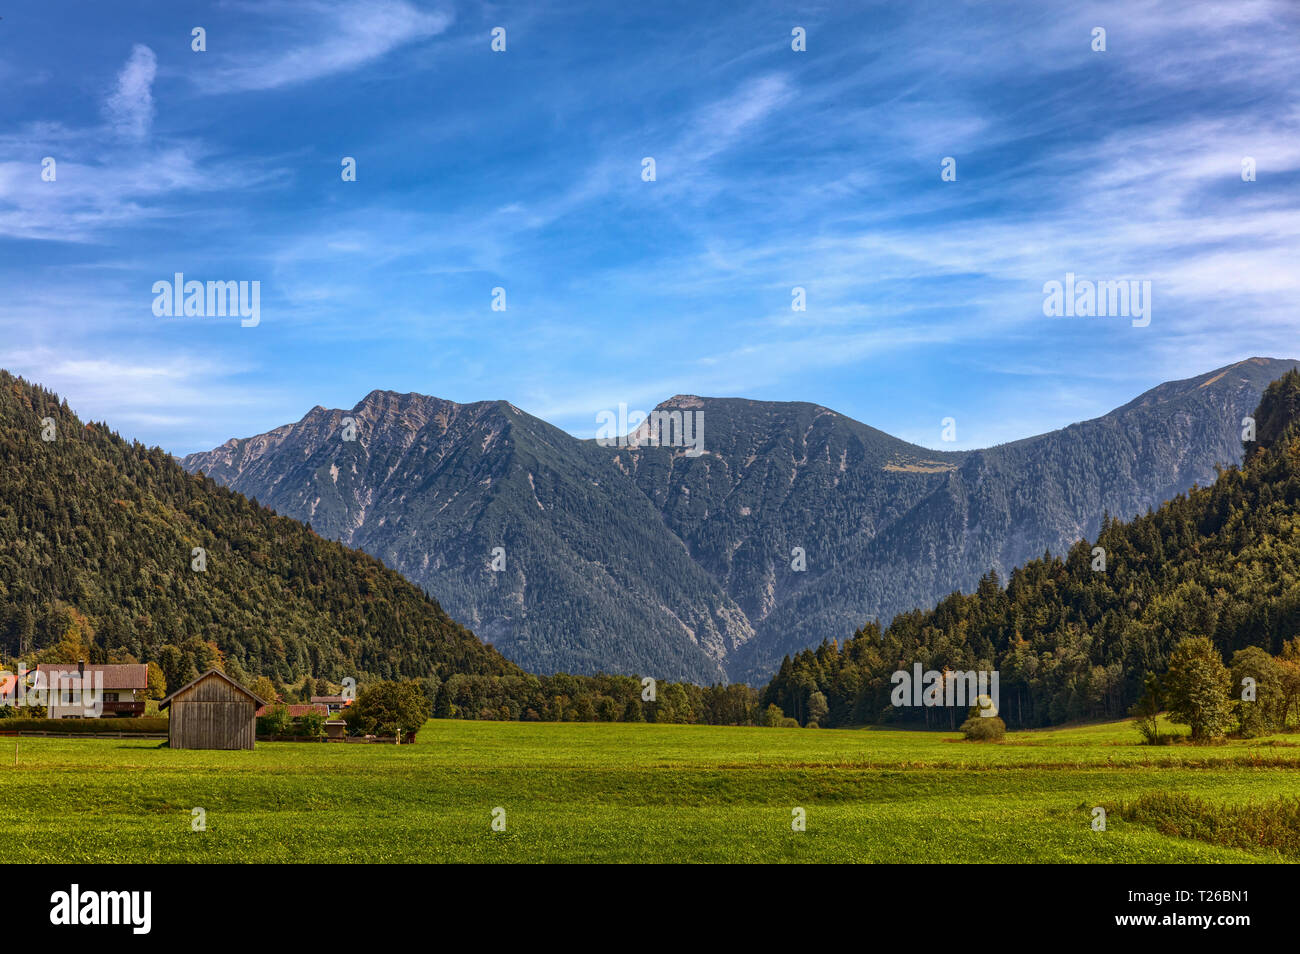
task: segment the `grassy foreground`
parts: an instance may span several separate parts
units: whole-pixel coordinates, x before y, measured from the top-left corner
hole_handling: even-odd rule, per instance
[[[1122,818],[1118,807],[1154,793],[1192,796],[1204,804],[1243,810],[1300,792],[1300,737],[1283,737],[1204,746],[1143,747],[1129,722],[1010,734],[1004,744],[966,744],[954,734],[875,730],[817,730],[623,724],[558,724],[431,721],[410,746],[260,743],[254,752],[171,751],[155,741],[34,738],[0,739],[0,828],[9,862],[159,862],[831,861],[836,862],[1235,862],[1300,860],[1284,847],[1230,847],[1162,832],[1159,824]],[[1107,806],[1107,831],[1092,831],[1092,807]],[[207,831],[191,830],[191,808],[205,808]],[[806,832],[791,831],[793,808],[806,810]],[[492,831],[492,811],[505,808],[506,831]]]

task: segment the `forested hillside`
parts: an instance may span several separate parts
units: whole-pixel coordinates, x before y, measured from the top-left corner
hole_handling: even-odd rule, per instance
[[[896,718],[923,719],[945,725],[965,715],[945,710],[892,708],[889,698],[891,673],[919,662],[928,670],[999,670],[1002,717],[1012,726],[1045,725],[1083,717],[1123,715],[1141,693],[1145,672],[1163,673],[1174,644],[1188,636],[1207,636],[1225,657],[1252,645],[1278,655],[1285,641],[1300,634],[1300,374],[1292,370],[1268,387],[1255,414],[1258,440],[1245,442],[1246,463],[1223,470],[1212,486],[1195,489],[1128,523],[1107,518],[1095,541],[1075,544],[1063,559],[1047,555],[1012,571],[1005,587],[990,573],[971,594],[952,594],[930,610],[901,614],[883,631],[870,623],[841,646],[832,641],[786,658],[762,698],[802,721],[825,702],[821,725],[840,725]]]
[[[232,675],[356,677],[438,676],[517,673],[518,669],[445,614],[436,601],[372,557],[319,537],[307,526],[277,515],[208,479],[189,475],[163,450],[125,442],[101,424],[81,422],[56,395],[0,371],[0,653],[6,660],[95,661],[134,659],[161,662],[170,683],[220,659]],[[205,570],[196,571],[194,548],[204,549]]]

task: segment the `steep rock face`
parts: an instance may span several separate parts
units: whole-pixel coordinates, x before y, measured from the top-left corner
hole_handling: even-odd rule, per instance
[[[658,509],[668,527],[689,547],[692,557],[719,581],[757,627],[775,610],[852,553],[866,545],[945,482],[967,457],[964,453],[930,451],[892,437],[828,409],[810,404],[691,398],[688,404],[705,417],[707,452],[695,458],[670,447],[618,448],[614,455]],[[679,396],[661,405],[661,409],[682,408],[689,400]],[[803,570],[795,569],[799,555],[801,549]]]
[[[938,485],[875,538],[835,554],[835,569],[822,573],[756,626],[756,636],[729,661],[733,677],[755,679],[771,674],[784,655],[832,636],[848,634],[872,618],[886,624],[895,614],[927,606],[953,590],[972,590],[981,576],[993,569],[1001,575],[1048,550],[1061,554],[1080,537],[1095,535],[1105,515],[1129,519],[1192,487],[1213,482],[1218,466],[1240,461],[1242,419],[1254,410],[1266,386],[1296,362],[1257,358],[1190,379],[1164,384],[1105,416],[1036,437],[970,453]]]
[[[377,557],[432,592],[450,612],[527,669],[636,672],[668,678],[763,680],[785,654],[921,605],[1052,549],[1059,552],[1098,527],[1104,514],[1128,518],[1214,476],[1216,465],[1239,461],[1241,424],[1269,383],[1296,362],[1256,358],[1191,379],[1163,384],[1103,417],[1028,439],[975,452],[932,452],[817,405],[677,395],[656,410],[703,416],[703,454],[682,446],[606,446],[577,439],[502,401],[461,405],[421,395],[375,391],[349,411],[315,408],[299,422],[185,458],[184,464]],[[343,440],[344,418],[355,420],[356,440]],[[504,570],[491,569],[496,547],[504,548]]]
[[[374,392],[349,411],[314,409],[296,424],[186,458],[185,464],[313,526],[317,531],[363,549],[438,595],[449,611],[525,667],[540,671],[644,671],[663,678],[722,679],[722,660],[753,634],[748,620],[670,532],[649,502],[599,448],[578,440],[502,401],[461,405],[422,396]],[[355,440],[344,440],[347,418],[355,422]]]

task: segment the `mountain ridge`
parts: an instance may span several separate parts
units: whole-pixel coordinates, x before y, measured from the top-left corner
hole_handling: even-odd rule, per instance
[[[373,390],[349,410],[314,408],[299,421],[183,458],[182,463],[375,556],[423,586],[460,619],[525,668],[634,671],[704,682],[769,676],[784,655],[830,636],[846,636],[872,616],[882,621],[1053,549],[1061,551],[1099,525],[1105,513],[1131,517],[1239,460],[1238,423],[1293,360],[1250,358],[1206,373],[1158,385],[1105,415],[986,449],[943,451],[915,445],[819,404],[675,394],[655,410],[704,412],[704,453],[693,457],[681,446],[611,446],[574,437],[502,400],[462,404],[412,392]],[[357,440],[340,440],[342,420],[357,420]],[[504,547],[505,570],[489,569],[495,547]],[[805,569],[795,570],[795,547],[802,549]]]

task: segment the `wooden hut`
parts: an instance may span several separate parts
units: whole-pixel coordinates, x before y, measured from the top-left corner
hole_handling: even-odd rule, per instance
[[[230,750],[254,748],[256,731],[255,712],[266,702],[218,670],[211,669],[168,696],[159,704],[159,711],[170,708],[169,745],[171,749],[213,749]]]

